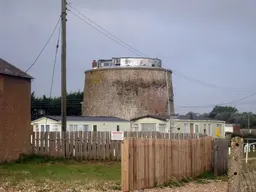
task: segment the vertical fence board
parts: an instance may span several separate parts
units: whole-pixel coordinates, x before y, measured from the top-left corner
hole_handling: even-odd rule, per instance
[[[148,140],[149,146],[148,153],[149,165],[148,180],[149,178],[148,185],[150,187],[154,187],[154,177],[155,163],[154,159],[155,155],[154,156],[155,149],[153,144],[153,140],[152,138]]]
[[[134,181],[133,183],[134,175],[134,160],[136,157],[134,155],[134,139],[129,139],[129,148],[128,150],[129,154],[128,159],[129,157],[129,174],[128,172],[129,180],[129,187],[130,191],[133,191],[134,189]],[[125,150],[124,148],[120,149],[122,150],[122,154],[124,149]],[[121,157],[123,158],[123,154]]]
[[[122,168],[121,172],[122,176],[121,175],[122,181],[122,191],[126,192],[130,191],[129,184],[130,184],[129,175],[129,168],[130,170],[129,163],[129,148],[130,150],[129,145],[129,139],[125,139],[122,144],[122,152],[123,150],[121,165],[122,163]]]

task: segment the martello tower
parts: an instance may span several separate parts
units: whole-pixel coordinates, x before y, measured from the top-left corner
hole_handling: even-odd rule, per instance
[[[84,101],[83,99],[82,115],[95,116],[113,116],[129,120],[136,117],[144,115],[162,115],[167,116],[174,113],[173,89],[172,84],[172,71],[162,68],[161,60],[156,58],[120,57],[122,58],[115,58],[104,60],[93,61],[92,65],[92,69],[85,72]]]

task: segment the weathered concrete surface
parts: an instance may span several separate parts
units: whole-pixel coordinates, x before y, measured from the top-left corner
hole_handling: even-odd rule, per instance
[[[30,136],[32,133],[32,128],[30,124],[30,104],[31,84],[30,80],[21,78],[13,77],[5,75],[0,75],[0,162],[5,161],[9,161],[16,160],[20,154],[24,153],[28,153],[31,149],[30,144]]]
[[[110,69],[96,69],[87,71],[85,77],[84,98],[83,115],[102,116],[114,116],[126,119],[128,120],[132,118],[148,114],[163,115],[168,115],[168,97],[169,95],[171,113],[174,113],[173,97],[173,93],[171,71],[167,71],[164,69],[158,68],[114,68]],[[165,82],[168,78],[168,83]],[[167,83],[169,88],[167,90]]]

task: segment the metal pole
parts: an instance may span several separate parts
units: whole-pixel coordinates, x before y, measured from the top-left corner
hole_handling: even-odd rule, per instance
[[[249,144],[249,140],[247,140],[246,151],[246,164],[248,162],[248,158],[249,148],[250,147]],[[249,112],[248,115],[248,134],[250,134],[251,133],[250,128],[250,123]]]
[[[248,133],[250,133],[250,117],[248,112]]]
[[[64,152],[66,158],[66,156],[66,115],[66,93],[67,95],[66,86],[66,20],[67,22],[66,17],[67,13],[66,12],[66,7],[67,3],[66,0],[62,0],[61,3],[61,20],[62,32],[61,36],[62,40],[62,44],[61,63],[61,108],[62,124],[62,128],[64,143]]]
[[[246,150],[246,164],[248,162],[248,158],[249,146],[248,140],[247,139]]]

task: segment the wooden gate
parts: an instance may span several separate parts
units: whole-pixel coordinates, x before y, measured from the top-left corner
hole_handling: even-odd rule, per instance
[[[228,154],[229,142],[227,139],[221,138],[217,138],[213,140],[213,155],[212,162],[214,173],[217,176],[227,174],[228,168]]]

